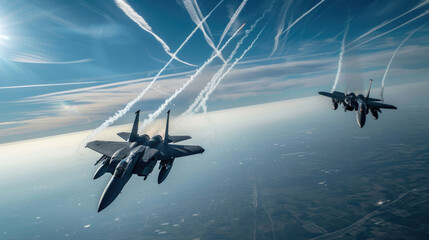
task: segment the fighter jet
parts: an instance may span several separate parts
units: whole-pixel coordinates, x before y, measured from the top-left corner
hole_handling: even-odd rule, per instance
[[[139,111],[137,111],[131,133],[125,132],[121,132],[116,134],[126,141],[125,142],[113,141],[94,141],[87,143],[87,147],[103,155],[94,165],[101,163],[101,166],[95,172],[93,179],[97,179],[107,172],[113,174],[103,193],[98,204],[98,212],[100,212],[112,203],[122,190],[133,174],[143,177],[145,180],[160,160],[159,167],[158,184],[162,183],[168,175],[176,158],[202,153],[206,150],[199,146],[170,144],[190,139],[190,136],[170,136],[168,131],[170,109],[167,113],[167,118],[164,139],[159,134],[151,138],[146,134],[140,135],[137,133],[139,120]]]
[[[379,116],[379,113],[382,113],[381,109],[397,109],[395,106],[387,104],[381,103],[380,99],[373,98],[369,98],[372,80],[370,79],[369,89],[365,97],[361,94],[357,95],[352,92],[347,94],[342,92],[334,91],[330,93],[326,92],[317,92],[323,96],[330,97],[332,100],[332,106],[333,110],[337,109],[339,104],[342,104],[344,111],[355,111],[357,123],[361,129],[364,126],[366,121],[366,115],[370,112],[374,119],[377,120]]]

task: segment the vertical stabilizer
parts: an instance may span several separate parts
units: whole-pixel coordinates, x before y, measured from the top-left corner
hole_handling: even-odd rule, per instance
[[[168,134],[169,126],[169,118],[170,110],[168,110],[167,113],[167,118],[165,131],[164,140],[164,144],[168,144],[168,140],[169,136]]]
[[[138,132],[139,116],[140,110],[139,110],[134,114],[136,114],[134,122],[130,136],[128,140],[130,142],[132,142],[136,140],[138,136]]]
[[[368,90],[366,97],[367,101],[369,98],[371,88],[371,84],[373,80],[371,79],[370,78],[370,82]]]

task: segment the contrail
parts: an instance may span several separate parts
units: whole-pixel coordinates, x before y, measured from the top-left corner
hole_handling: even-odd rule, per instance
[[[282,32],[282,34],[289,30],[291,28],[303,18],[308,14],[318,7],[318,6],[324,2],[326,1],[324,0],[322,0],[314,6],[298,18]]]
[[[183,0],[184,5],[193,22],[197,25],[201,22],[202,14],[200,9],[196,1],[197,0]],[[202,24],[199,28],[203,34],[204,37],[209,46],[217,53],[218,51],[218,47],[216,47],[212,40],[207,34]],[[222,54],[219,54],[220,59],[225,62],[223,58]],[[204,24],[207,28],[209,32],[209,28],[206,21]]]
[[[266,23],[265,25],[261,30],[253,41],[249,46],[242,54],[239,58],[236,59],[233,63],[227,70],[217,81],[209,90],[201,101],[199,105],[197,106],[196,111],[198,111],[201,107],[205,113],[206,111],[207,113],[207,108],[206,103],[208,99],[212,93],[223,79],[234,67],[245,55],[253,46],[254,44],[258,39],[261,34],[264,30],[266,26]]]
[[[233,15],[225,28],[222,34],[217,47],[218,49],[223,39],[231,27],[246,4],[248,0],[243,0],[242,2]]]
[[[204,17],[202,13],[196,0],[193,0],[194,5],[200,20],[204,18]],[[204,22],[204,26],[206,29],[208,34],[213,41],[213,37],[210,29],[207,22]]]
[[[345,51],[345,42],[347,35],[349,27],[349,21],[347,21],[347,24],[345,29],[344,32],[342,43],[341,50],[339,54],[339,59],[338,64],[337,71],[335,79],[331,92],[335,91],[336,88],[338,83],[341,72],[342,67],[343,55]]]
[[[261,20],[264,18],[266,13],[271,10],[271,8],[267,10],[266,10],[261,17],[257,19],[253,25],[247,30],[246,29],[245,34],[237,43],[234,49],[227,60],[223,65],[215,74],[212,78],[200,92],[193,102],[188,108],[187,110],[180,115],[182,117],[191,114],[195,107],[199,104],[201,100],[204,96],[215,84],[229,63],[235,55],[240,47],[244,41],[254,29],[259,22]]]
[[[278,47],[280,36],[281,36],[285,25],[286,17],[288,10],[290,6],[293,1],[294,0],[291,0],[286,3],[285,1],[285,3],[286,7],[283,6],[282,9],[285,8],[284,13],[281,20],[280,24],[277,30],[276,36],[274,38],[274,44],[273,49],[270,55],[271,58],[273,54],[274,54]]]
[[[142,126],[140,128],[139,132],[141,132],[146,126],[154,121],[168,105],[168,104],[178,96],[195,78],[197,76],[203,71],[205,67],[213,61],[219,55],[217,52],[216,54],[212,56],[207,60],[204,63],[200,68],[198,68],[196,72],[179,88],[167,99],[164,102],[156,111],[148,115],[148,119],[147,117],[143,122]],[[219,51],[220,52],[224,51],[223,50],[244,26],[246,24],[243,24],[228,40]]]
[[[0,87],[0,90],[5,89],[9,89],[26,88],[43,87],[60,86],[74,85],[91,84],[95,83],[99,83],[101,82],[93,81],[91,82],[78,82],[64,83],[46,84],[28,85],[9,86],[4,87]]]
[[[363,34],[356,39],[346,45],[346,48],[350,45],[356,42],[370,34],[379,29],[389,24],[406,15],[411,12],[420,8],[429,3],[429,0],[427,0],[425,1],[411,9],[404,13],[386,22],[384,22],[378,25],[367,32]]]
[[[169,47],[159,36],[154,33],[152,29],[142,16],[141,16],[124,0],[115,0],[116,5],[132,20],[144,30],[151,34],[162,46],[165,52],[173,58],[178,61],[187,65],[196,67],[196,65],[191,64],[181,60],[176,57],[176,55],[171,53]]]
[[[169,61],[166,64],[157,74],[152,80],[146,88],[135,98],[131,101],[122,109],[117,111],[114,115],[110,117],[90,135],[85,139],[84,143],[88,142],[91,139],[100,132],[102,131],[112,124],[117,120],[123,116],[130,110],[132,106],[140,100],[143,96],[151,87],[161,74],[173,60],[175,58],[171,57]],[[205,22],[206,20],[223,1],[224,0],[221,0],[212,10],[194,29],[191,33],[179,47],[174,53],[173,55],[176,55],[181,49],[189,40],[193,35],[199,28],[199,26]]]
[[[407,40],[417,31],[422,27],[419,27],[411,32],[398,46],[391,57],[389,62],[387,66],[384,74],[382,80],[381,86],[381,90],[380,95],[383,102],[384,102],[384,98],[383,93],[384,95],[384,90],[385,80],[391,64],[395,56],[398,51]]]
[[[429,10],[426,10],[426,11],[410,20],[390,30],[380,34],[374,37],[359,44],[349,49],[346,50],[349,51],[350,51],[360,46],[378,38],[390,33],[404,26],[405,26],[410,23],[429,14]]]

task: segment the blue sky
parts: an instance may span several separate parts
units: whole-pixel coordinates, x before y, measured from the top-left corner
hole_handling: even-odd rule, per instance
[[[122,11],[114,1],[12,1],[0,0],[0,141],[4,142],[95,128],[137,96],[168,61],[170,57],[156,38],[140,27]],[[386,79],[386,86],[415,82],[427,81],[429,57],[427,53],[429,49],[428,1],[383,1],[379,0],[365,1],[328,0],[324,1],[262,1],[248,0],[221,44],[225,43],[242,24],[247,24],[231,41],[222,53],[226,60],[244,33],[272,4],[272,8],[243,43],[234,59],[242,54],[266,23],[265,28],[253,46],[221,82],[210,97],[207,104],[208,111],[314,95],[319,90],[330,90],[336,75],[340,50],[345,27],[349,23],[342,69],[337,90],[344,91],[347,87],[351,90],[360,91],[366,88],[368,78],[374,78],[374,87],[379,87],[386,67],[397,46],[415,29],[419,28],[398,51]],[[189,79],[195,72],[214,53],[201,31],[197,31],[176,56],[180,59],[199,67],[193,67],[173,60],[146,94],[129,111],[140,109],[146,115],[157,110],[160,105]],[[155,34],[165,42],[173,53],[196,26],[182,1],[129,1],[128,4],[149,24]],[[217,57],[168,106],[177,116],[188,107],[224,62]],[[204,28],[216,46],[225,28],[242,1],[224,0],[207,20],[207,24]],[[205,17],[219,2],[199,0],[198,5]],[[290,31],[280,35],[278,46],[272,54],[277,33],[292,25]],[[130,117],[126,115],[114,124],[129,122]],[[386,102],[395,97],[385,91]],[[373,95],[379,95],[379,91],[374,90]]]

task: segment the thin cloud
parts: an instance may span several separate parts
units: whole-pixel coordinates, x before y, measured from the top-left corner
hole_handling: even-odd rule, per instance
[[[27,85],[9,86],[4,87],[0,87],[0,90],[6,89],[10,89],[27,88],[46,87],[59,86],[76,85],[91,84],[95,83],[99,83],[101,82],[97,82],[93,81],[94,82],[77,82],[63,83],[49,84],[45,84]]]
[[[71,64],[84,63],[89,62],[94,60],[92,59],[84,59],[69,61],[55,61],[47,57],[40,56],[35,54],[27,53],[17,53],[12,55],[9,59],[11,61],[23,63],[40,64]]]

